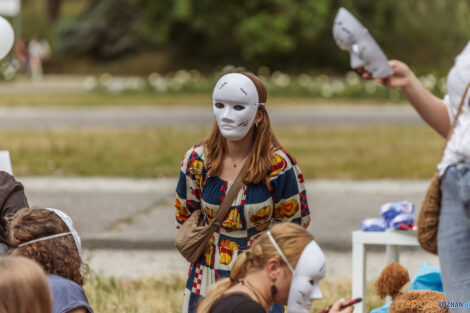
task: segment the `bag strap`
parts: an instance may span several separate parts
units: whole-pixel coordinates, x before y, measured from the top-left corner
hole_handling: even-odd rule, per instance
[[[441,161],[444,156],[445,151],[448,143],[451,137],[452,137],[453,131],[457,123],[458,118],[462,110],[464,102],[465,102],[466,96],[470,87],[470,84],[468,84],[466,88],[460,104],[456,115],[449,131],[447,135],[446,141],[444,147],[441,158]]]
[[[216,225],[220,227],[220,225],[223,220],[230,209],[231,205],[235,199],[243,185],[243,181],[242,179],[246,170],[246,166],[248,162],[245,163],[236,178],[227,192],[213,220],[212,219],[212,224]]]

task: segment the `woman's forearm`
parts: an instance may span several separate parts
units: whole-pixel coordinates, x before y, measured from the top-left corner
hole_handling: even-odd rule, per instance
[[[435,96],[424,87],[417,77],[413,74],[410,78],[409,83],[405,86],[402,89],[410,102],[419,114],[423,120],[444,137],[446,137],[450,127],[450,123],[447,108],[443,100]]]

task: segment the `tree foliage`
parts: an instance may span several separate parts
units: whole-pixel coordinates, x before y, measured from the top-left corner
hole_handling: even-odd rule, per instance
[[[130,51],[139,45],[139,40],[134,26],[139,14],[138,7],[131,2],[126,0],[102,0],[98,1],[90,1],[89,5],[81,15],[76,20],[68,21],[62,21],[58,26],[59,39],[58,46],[58,50],[66,53],[78,55],[90,55],[97,58],[111,58],[120,56],[125,53]]]
[[[340,5],[347,8],[361,20],[381,46],[388,57],[401,59],[419,68],[442,70],[449,68],[455,56],[470,38],[470,9],[468,0],[382,0],[378,1],[362,0],[251,0],[224,1],[204,0],[90,0],[91,5],[77,20],[62,24],[60,29],[61,47],[66,51],[98,57],[120,56],[134,48],[139,49],[157,48],[171,52],[175,62],[182,66],[199,67],[214,67],[226,64],[240,64],[252,68],[264,65],[285,70],[296,71],[312,69],[344,72],[349,67],[347,54],[337,48],[331,34],[332,23]]]

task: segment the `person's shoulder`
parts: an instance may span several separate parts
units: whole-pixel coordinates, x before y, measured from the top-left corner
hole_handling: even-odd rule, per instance
[[[211,313],[239,313],[243,312],[265,313],[264,308],[257,302],[253,300],[247,296],[243,294],[238,293],[234,293],[226,296],[220,301],[215,305],[211,311]]]
[[[292,155],[292,154],[288,152],[285,148],[277,148],[273,153],[273,158],[279,160],[284,160],[290,164],[291,165],[297,165],[297,163],[295,159]]]
[[[48,279],[51,290],[51,291],[55,291],[74,290],[83,292],[83,289],[80,285],[75,282],[57,275],[47,275],[47,279]]]
[[[185,159],[187,159],[191,157],[196,158],[203,160],[205,159],[205,149],[204,145],[198,144],[196,144],[188,149],[185,154]]]
[[[272,178],[282,175],[290,170],[295,166],[297,165],[296,161],[286,149],[281,148],[276,150],[273,153],[273,157],[271,167],[269,173],[269,177]]]
[[[90,306],[84,290],[80,285],[68,279],[55,275],[47,275],[48,280],[52,296],[53,304],[53,312],[56,313],[68,312],[74,309],[82,307],[85,308],[88,313],[94,313]]]

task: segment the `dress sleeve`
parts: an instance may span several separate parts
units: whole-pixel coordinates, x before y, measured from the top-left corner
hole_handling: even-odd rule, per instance
[[[202,186],[204,181],[203,175],[204,163],[198,151],[198,146],[195,146],[190,149],[187,152],[181,163],[181,167],[178,181],[176,189],[176,197],[174,205],[176,209],[176,226],[177,228],[185,222],[194,211],[201,208],[200,202]]]
[[[291,222],[297,223],[307,228],[310,222],[310,214],[307,199],[306,191],[304,183],[304,178],[294,158],[289,155],[286,150],[277,150],[274,156],[269,176],[270,187],[274,205],[274,221]]]

